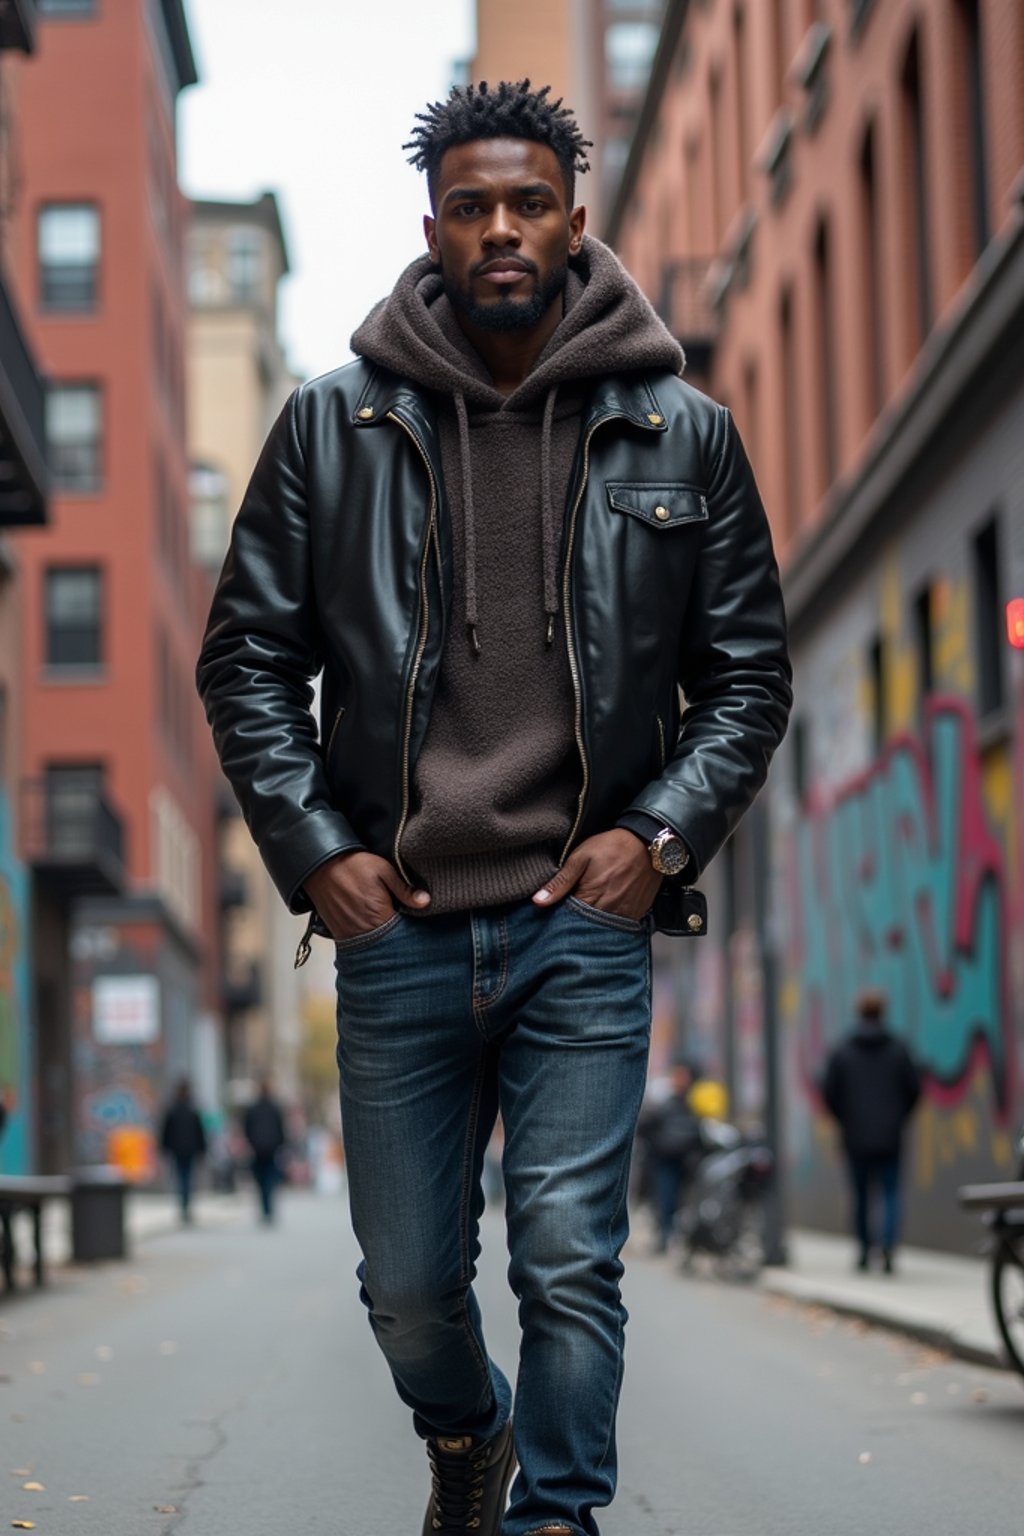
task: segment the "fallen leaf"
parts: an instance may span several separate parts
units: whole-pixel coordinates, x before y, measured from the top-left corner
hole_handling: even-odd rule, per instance
[[[84,1373],[79,1375],[78,1379],[78,1383],[83,1386],[93,1386],[99,1383],[101,1378],[98,1374],[92,1373]]]
[[[29,1530],[35,1528],[35,1522],[22,1520],[14,1520],[11,1522],[12,1528],[23,1529]]]
[[[22,1485],[24,1491],[45,1491],[45,1486],[41,1483],[37,1481],[27,1481]]]
[[[870,1463],[872,1459],[872,1454],[869,1452],[861,1452],[858,1459],[861,1465],[866,1465]]]
[[[68,1497],[68,1502],[88,1502],[90,1497],[85,1495],[73,1495]]]
[[[98,1346],[95,1352],[98,1359],[102,1361],[110,1361],[113,1357],[113,1349],[108,1346]]]
[[[26,1466],[12,1469],[12,1476],[26,1478],[31,1476],[33,1471],[32,1467]]]
[[[175,1514],[179,1512],[176,1506],[164,1505],[166,1506],[154,1506],[155,1511],[162,1514]]]
[[[40,1375],[45,1373],[47,1369],[46,1363],[41,1361],[32,1361],[29,1366],[30,1371],[34,1374]]]
[[[977,1388],[971,1392],[971,1401],[975,1403],[984,1403],[988,1401],[989,1394],[985,1388]]]

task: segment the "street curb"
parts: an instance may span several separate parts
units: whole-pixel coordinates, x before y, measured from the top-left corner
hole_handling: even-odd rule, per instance
[[[798,1290],[788,1285],[784,1279],[775,1279],[766,1270],[758,1283],[763,1294],[780,1297],[802,1305],[825,1308],[839,1316],[864,1322],[874,1327],[909,1338],[969,1363],[1009,1372],[1013,1369],[999,1350],[973,1344],[952,1331],[900,1316],[865,1303],[858,1304],[847,1301],[839,1301],[823,1292]]]

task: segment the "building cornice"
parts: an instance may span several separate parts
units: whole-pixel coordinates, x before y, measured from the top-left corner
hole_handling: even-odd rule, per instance
[[[178,90],[198,83],[198,73],[190,36],[183,0],[161,0],[161,7],[178,77]]]
[[[205,222],[226,224],[257,223],[267,230],[279,245],[283,276],[291,271],[286,238],[276,195],[271,191],[266,191],[253,201],[231,200],[191,199],[192,219],[197,225]]]
[[[691,0],[667,0],[663,25],[631,143],[627,162],[605,221],[603,239],[614,248],[618,240],[625,215],[637,184],[645,152],[656,122],[681,33],[690,9]]]

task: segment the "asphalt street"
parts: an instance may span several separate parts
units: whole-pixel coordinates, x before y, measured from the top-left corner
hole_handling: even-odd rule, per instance
[[[178,1232],[142,1243],[129,1264],[58,1273],[47,1292],[0,1301],[0,1530],[27,1520],[44,1536],[292,1536],[418,1536],[426,1492],[425,1461],[366,1326],[352,1276],[357,1257],[340,1199],[294,1195],[275,1229],[259,1228],[247,1208],[236,1222]],[[669,1260],[633,1255],[625,1292],[631,1314],[620,1430],[621,1491],[601,1522],[602,1536],[865,1536],[1010,1536],[1021,1529],[1024,1492],[1019,1470],[1024,1387],[1015,1377],[950,1361],[902,1340],[781,1299],[679,1274]],[[501,1220],[490,1216],[480,1288],[492,1351],[507,1369],[515,1358],[515,1313],[504,1283]]]

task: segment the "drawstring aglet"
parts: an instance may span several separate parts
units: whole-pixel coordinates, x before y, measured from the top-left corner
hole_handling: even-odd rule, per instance
[[[549,612],[548,617],[546,635],[546,646],[550,648],[553,643],[555,628],[555,615]]]
[[[474,653],[477,657],[481,654],[482,650],[478,635],[476,623],[469,623],[467,627],[468,629],[471,646]]]

